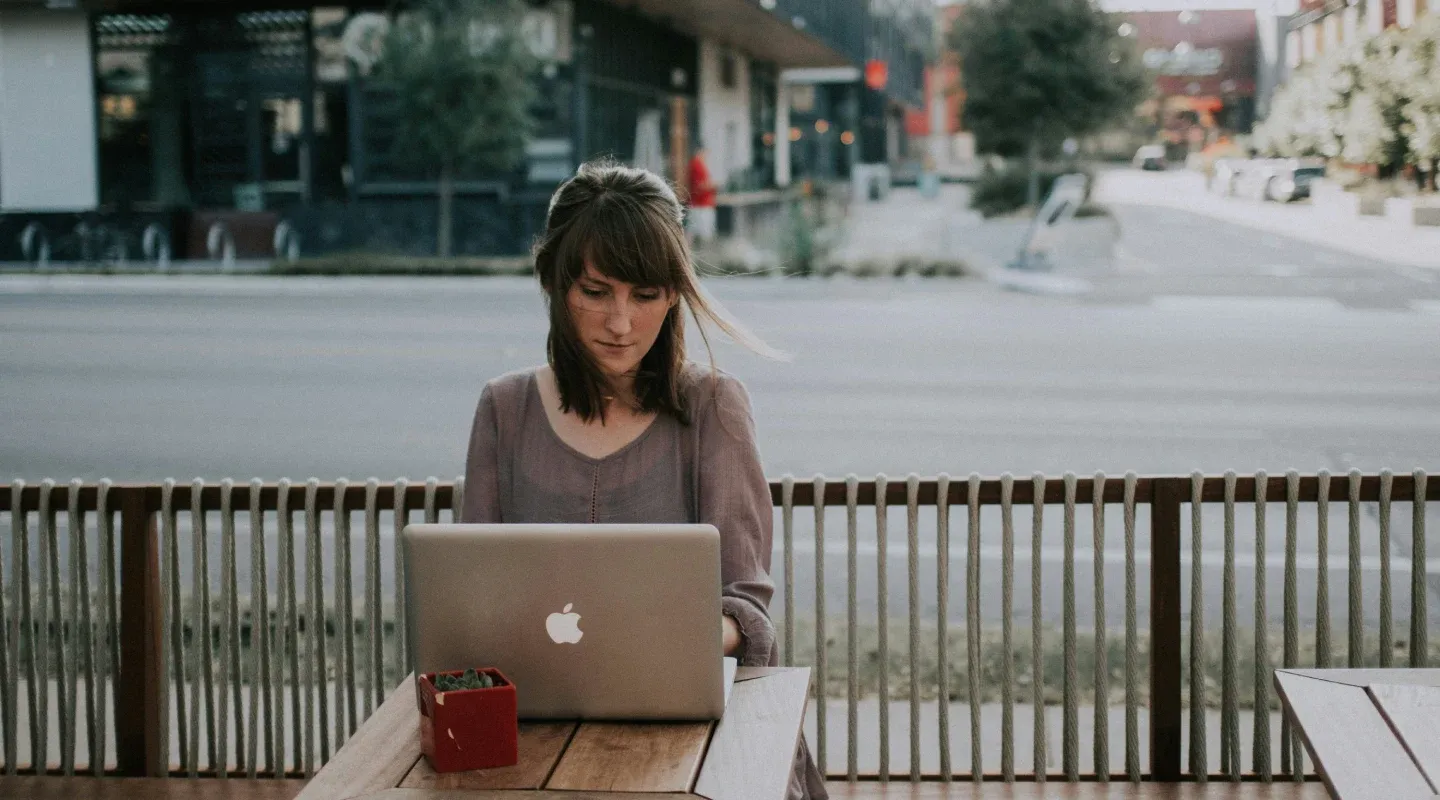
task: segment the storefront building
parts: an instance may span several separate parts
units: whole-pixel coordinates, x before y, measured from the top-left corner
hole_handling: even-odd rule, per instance
[[[42,239],[55,259],[92,258],[121,250],[132,259],[152,256],[162,239],[176,258],[207,258],[218,221],[243,257],[269,257],[282,226],[306,255],[363,249],[423,254],[433,251],[436,185],[428,176],[406,172],[390,158],[386,102],[365,81],[369,38],[383,18],[384,5],[317,6],[274,0],[253,4],[112,0],[65,9],[0,0],[0,262],[35,258]],[[510,174],[466,174],[457,186],[456,251],[474,255],[523,253],[542,224],[547,197],[582,159],[608,155],[683,179],[683,165],[698,141],[705,142],[712,172],[721,184],[736,191],[782,186],[794,177],[785,70],[857,68],[876,55],[869,0],[551,0],[533,3],[525,28],[540,63],[536,132],[522,167]],[[903,97],[906,89],[898,83],[880,98]],[[863,140],[862,119],[856,118],[852,143]]]

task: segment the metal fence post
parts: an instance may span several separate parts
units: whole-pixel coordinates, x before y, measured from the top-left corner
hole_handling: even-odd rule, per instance
[[[1151,563],[1149,727],[1151,780],[1172,782],[1180,780],[1182,757],[1182,627],[1181,614],[1182,586],[1181,581],[1180,508],[1186,480],[1181,478],[1157,478],[1152,481],[1151,512]]]
[[[162,752],[162,727],[167,721],[168,709],[161,708],[163,680],[160,577],[158,551],[157,510],[146,487],[135,486],[111,490],[120,496],[121,524],[120,559],[120,673],[116,680],[114,713],[118,771],[120,775],[160,777],[167,774],[168,753]]]

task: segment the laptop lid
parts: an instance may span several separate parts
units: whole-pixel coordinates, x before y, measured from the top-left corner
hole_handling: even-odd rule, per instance
[[[722,715],[728,688],[722,656],[719,535],[712,525],[413,524],[403,530],[409,645],[419,673],[493,665],[515,682],[521,719],[715,720]]]

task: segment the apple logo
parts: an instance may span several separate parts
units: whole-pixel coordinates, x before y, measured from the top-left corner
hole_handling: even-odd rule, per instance
[[[584,634],[578,627],[581,615],[572,612],[573,602],[564,606],[563,613],[551,613],[546,620],[546,630],[552,640],[556,643],[578,643]]]

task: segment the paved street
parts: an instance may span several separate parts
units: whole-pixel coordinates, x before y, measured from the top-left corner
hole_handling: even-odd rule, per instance
[[[1439,285],[1434,272],[1367,259],[1168,208],[1118,205],[1121,238],[1115,271],[1082,270],[1095,291],[1072,297],[1008,292],[982,280],[712,281],[710,291],[793,360],[771,363],[725,344],[716,348],[718,363],[744,378],[752,395],[768,474],[953,474],[1164,473],[1254,471],[1434,468],[1440,445]],[[474,402],[488,377],[541,361],[545,320],[538,290],[524,279],[332,280],[197,277],[117,280],[9,278],[0,283],[4,415],[0,415],[0,474],[28,479],[219,480],[454,476],[460,472]],[[797,514],[797,597],[812,602],[809,510]],[[904,607],[903,509],[891,518],[892,610]],[[827,559],[829,609],[844,609],[843,546],[832,538]],[[1118,509],[1107,520],[1108,587],[1120,592]],[[1331,522],[1333,565],[1345,564],[1345,508],[1336,505]],[[1272,508],[1269,563],[1279,564],[1284,508]],[[1242,573],[1254,559],[1244,510],[1237,531]],[[984,556],[998,558],[998,516],[987,513]],[[1378,570],[1373,515],[1365,515],[1368,575]],[[1206,514],[1206,551],[1218,546],[1219,509]],[[1044,553],[1047,578],[1059,575],[1058,537]],[[874,602],[872,554],[859,590],[862,603]],[[1076,526],[1083,558],[1091,542],[1087,509]],[[1058,587],[1047,579],[1046,616],[1059,614]],[[1313,552],[1313,512],[1302,520],[1302,549]],[[1346,600],[1338,571],[1331,594],[1338,609]],[[1060,534],[1058,509],[1050,510],[1046,537]],[[1087,617],[1088,580],[1079,584],[1082,623]],[[1367,617],[1375,613],[1375,580],[1368,579]],[[1302,587],[1302,608],[1313,609],[1313,588]],[[832,512],[831,532],[843,531],[843,512]],[[971,241],[989,234],[970,219]],[[1017,514],[1016,529],[1028,532],[1028,514]],[[934,541],[926,518],[920,541]]]

